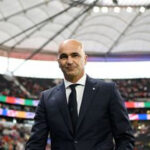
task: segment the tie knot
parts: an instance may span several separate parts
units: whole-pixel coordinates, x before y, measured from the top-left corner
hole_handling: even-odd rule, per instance
[[[74,90],[76,86],[80,85],[78,84],[71,84],[69,87],[72,89],[70,90]]]

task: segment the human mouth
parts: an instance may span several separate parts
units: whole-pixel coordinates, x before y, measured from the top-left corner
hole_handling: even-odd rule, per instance
[[[71,71],[75,69],[76,68],[71,67],[67,67],[67,70]]]
[[[72,71],[76,68],[74,67],[70,66],[65,68],[69,71]]]

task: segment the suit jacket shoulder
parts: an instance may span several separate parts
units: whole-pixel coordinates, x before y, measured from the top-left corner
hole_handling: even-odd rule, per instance
[[[95,79],[88,76],[87,78],[87,82],[92,82],[96,84],[97,86],[103,88],[107,90],[109,89],[109,90],[116,87],[116,83],[112,82],[107,82],[101,79]]]
[[[47,99],[59,89],[62,88],[64,88],[64,84],[62,81],[61,83],[49,89],[42,91],[40,97],[44,96],[44,99]]]

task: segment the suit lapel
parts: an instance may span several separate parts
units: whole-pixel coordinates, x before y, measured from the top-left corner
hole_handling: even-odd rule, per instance
[[[66,124],[71,132],[73,133],[73,130],[70,117],[68,109],[66,97],[66,93],[64,83],[62,83],[57,89],[57,96],[56,97],[58,106],[61,113]]]
[[[77,131],[82,121],[83,120],[87,110],[89,107],[91,102],[94,97],[94,94],[96,90],[96,84],[95,80],[94,80],[91,78],[87,76],[86,84],[85,87],[83,96],[82,100],[82,104],[81,104],[79,116],[77,125],[76,129]]]

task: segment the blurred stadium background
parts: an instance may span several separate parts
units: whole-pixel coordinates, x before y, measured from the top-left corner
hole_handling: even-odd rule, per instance
[[[59,43],[66,39],[71,38],[77,39],[83,42],[85,51],[88,55],[88,63],[86,66],[86,71],[90,76],[107,81],[107,82],[114,81],[117,85],[125,102],[134,131],[136,141],[135,150],[150,150],[150,62],[150,0],[10,0],[0,0],[0,150],[23,150],[25,143],[29,137],[32,124],[33,124],[34,113],[39,100],[40,92],[46,89],[51,88],[61,82],[63,77],[57,63],[57,51]],[[47,150],[50,150],[50,137],[47,142]]]

